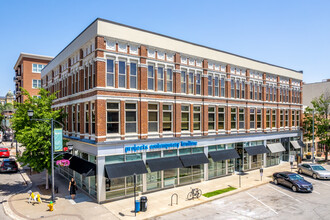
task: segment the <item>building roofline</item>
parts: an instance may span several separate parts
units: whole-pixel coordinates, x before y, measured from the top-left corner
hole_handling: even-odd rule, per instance
[[[78,38],[90,27],[96,22],[101,21],[121,26],[140,31],[156,35],[174,40],[189,44],[196,46],[201,47],[218,52],[224,53],[227,54],[245,59],[263,64],[291,71],[295,72],[299,74],[303,74],[303,71],[300,70],[300,71],[284,67],[258,60],[239,55],[225,51],[214,48],[199,44],[187,41],[173,37],[166,35],[154,32],[139,28],[123,24],[105,19],[101,18],[97,18],[92,22],[77,36],[64,48],[46,65],[46,67],[51,63],[67,48]]]
[[[330,83],[330,81],[323,81],[325,82],[322,81],[320,82],[306,83],[303,84],[303,86],[306,85],[316,84],[325,83]]]
[[[224,53],[242,58],[257,62],[269,65],[276,67],[285,69],[299,73],[303,74],[303,71],[300,71],[284,67],[276,65],[250,58],[232,53],[214,48],[199,44],[184,40],[173,37],[166,35],[154,32],[139,28],[123,24],[105,19],[101,18],[97,18],[93,23],[98,20],[126,27],[137,30],[153,34],[164,37],[179,41],[190,44],[196,46],[203,47],[207,49],[210,49],[215,51]]]
[[[34,54],[21,52],[15,64],[14,69],[15,71],[16,69],[23,58],[32,58],[39,59],[48,60],[50,61],[54,58],[51,56],[40,55]]]

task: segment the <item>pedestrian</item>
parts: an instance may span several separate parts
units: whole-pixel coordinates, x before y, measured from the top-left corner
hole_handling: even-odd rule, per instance
[[[76,191],[76,187],[77,189],[76,183],[74,179],[73,177],[69,183],[69,187],[68,190],[70,193],[72,199],[74,200],[75,199]]]

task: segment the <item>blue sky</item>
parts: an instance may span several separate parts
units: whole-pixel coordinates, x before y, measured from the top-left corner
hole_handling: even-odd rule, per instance
[[[304,71],[304,81],[308,83],[317,82],[330,77],[329,65],[330,51],[330,1],[279,0],[267,1],[262,0],[202,1],[156,0],[123,1],[97,0],[93,1],[77,0],[19,0],[0,0],[0,21],[1,25],[0,34],[1,45],[0,62],[0,95],[5,95],[9,89],[14,90],[14,84],[13,80],[14,72],[13,68],[20,52],[55,56],[85,28],[98,17],[156,32],[240,55],[281,66]]]

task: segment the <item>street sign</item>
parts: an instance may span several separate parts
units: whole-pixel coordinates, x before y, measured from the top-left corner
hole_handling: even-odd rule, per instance
[[[54,149],[55,153],[57,151],[63,151],[63,137],[62,130],[61,128],[57,128],[55,129],[54,130]]]

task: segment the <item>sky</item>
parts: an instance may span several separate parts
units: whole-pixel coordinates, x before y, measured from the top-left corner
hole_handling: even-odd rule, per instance
[[[98,17],[192,42],[269,63],[300,71],[303,70],[303,81],[307,83],[318,82],[330,77],[329,63],[330,59],[330,0],[308,0],[218,0],[191,0],[187,1],[181,0],[142,0],[134,1],[124,0],[120,1],[102,0],[0,0],[0,39],[2,52],[0,54],[0,96],[5,95],[10,88],[13,92],[15,87],[13,79],[15,73],[13,68],[21,52],[51,56],[55,56],[91,23]]]

